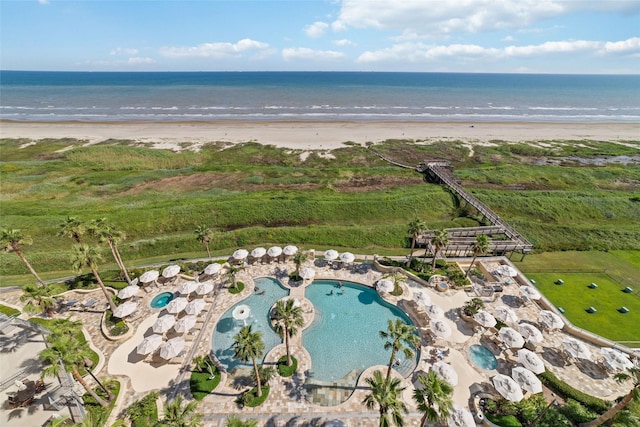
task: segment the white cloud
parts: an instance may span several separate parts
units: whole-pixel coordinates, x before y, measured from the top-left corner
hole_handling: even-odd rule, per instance
[[[508,42],[514,42],[516,40],[513,36],[509,35],[501,39],[501,41]]]
[[[130,65],[150,64],[155,63],[155,62],[152,58],[146,57],[132,57],[127,59],[126,63]]]
[[[259,52],[269,48],[268,44],[246,38],[234,43],[223,42],[205,43],[194,46],[169,46],[160,48],[159,52],[162,56],[177,58],[199,57],[220,58],[241,57],[244,53],[255,52]]]
[[[608,42],[604,44],[603,49],[603,53],[627,54],[640,53],[640,37],[634,37],[623,41],[613,42]]]
[[[46,5],[50,4],[49,0],[38,0],[38,3],[42,5]]]
[[[139,51],[137,49],[131,48],[124,48],[118,47],[118,48],[111,50],[110,55],[137,55]]]
[[[324,22],[318,21],[310,25],[306,26],[304,31],[309,37],[318,38],[323,36],[328,28],[329,28],[329,24]]]
[[[306,48],[286,48],[282,50],[282,55],[285,61],[304,59],[305,60],[315,60],[319,61],[332,60],[336,60],[344,58],[345,56],[342,52],[332,51],[324,50],[326,51],[317,50]]]
[[[356,43],[350,40],[346,39],[341,39],[339,40],[334,40],[331,42],[335,45],[340,46],[356,46]]]

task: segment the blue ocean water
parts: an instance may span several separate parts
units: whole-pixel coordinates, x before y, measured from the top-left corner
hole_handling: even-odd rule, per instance
[[[402,121],[479,121],[640,122],[640,75],[551,75],[517,74],[335,72],[54,72],[0,71],[0,119],[24,121],[195,121],[240,120],[358,121],[375,120]]]

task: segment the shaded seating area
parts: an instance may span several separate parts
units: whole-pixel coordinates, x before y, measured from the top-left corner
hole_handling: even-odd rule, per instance
[[[31,406],[36,396],[44,391],[47,387],[43,380],[39,380],[35,381],[27,379],[15,382],[18,389],[17,392],[8,394],[8,406],[12,409]]]

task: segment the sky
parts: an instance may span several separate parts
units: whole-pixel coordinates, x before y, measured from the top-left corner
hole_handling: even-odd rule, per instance
[[[0,0],[0,69],[8,70],[100,71],[369,71],[636,74],[640,74],[640,0],[335,0],[253,1],[179,0],[167,1],[145,0]]]

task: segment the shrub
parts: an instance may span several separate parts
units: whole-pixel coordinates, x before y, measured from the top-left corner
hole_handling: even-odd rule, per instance
[[[270,388],[267,384],[262,387],[262,395],[258,397],[257,394],[257,387],[252,388],[243,394],[239,399],[241,404],[248,407],[256,407],[260,405],[265,401],[268,396]]]
[[[471,317],[477,313],[480,309],[484,308],[484,302],[479,298],[472,298],[472,299],[468,301],[464,304],[462,309],[464,314],[467,316]]]
[[[286,355],[278,359],[277,365],[277,369],[280,376],[285,377],[291,377],[295,373],[297,369],[298,363],[297,359],[291,355],[292,362],[291,366],[287,366],[287,359]]]
[[[570,420],[577,424],[588,422],[598,417],[598,415],[581,405],[580,403],[573,399],[568,399],[565,406],[563,406],[558,409],[560,413],[567,417]]]
[[[543,384],[565,399],[573,399],[583,405],[587,408],[598,413],[602,413],[609,409],[609,403],[603,400],[585,393],[572,387],[572,386],[557,378],[551,371],[548,370],[538,375]]]
[[[130,418],[132,427],[145,427],[149,425],[154,425],[158,418],[156,399],[160,396],[158,392],[152,392],[130,405],[125,411],[126,415]]]
[[[516,417],[512,415],[497,415],[487,414],[486,416],[488,420],[497,425],[501,427],[522,427],[522,425]]]

